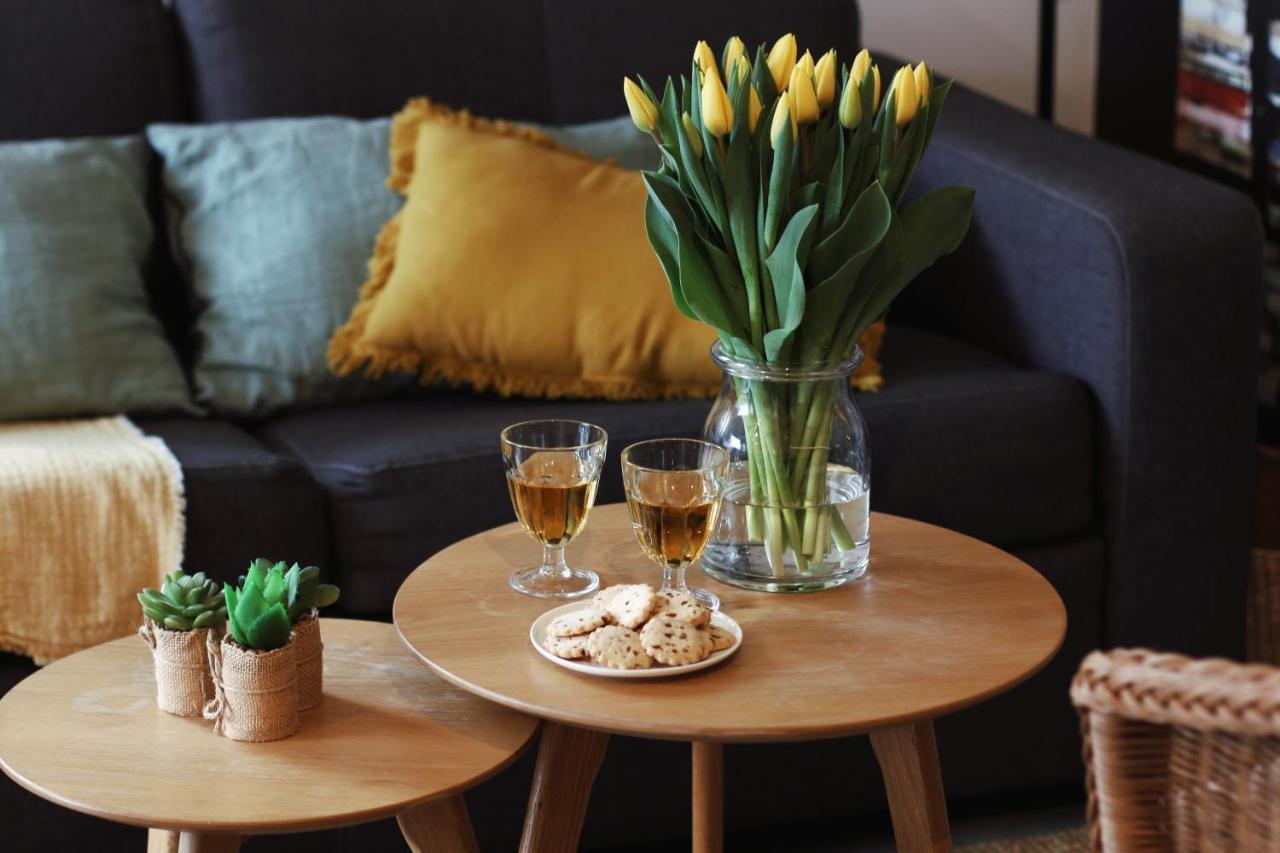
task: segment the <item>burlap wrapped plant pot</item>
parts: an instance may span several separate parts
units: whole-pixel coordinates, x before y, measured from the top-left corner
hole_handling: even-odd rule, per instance
[[[318,706],[323,700],[323,647],[318,609],[313,608],[309,613],[301,618],[294,626],[298,678],[299,710],[306,711]]]
[[[282,739],[295,734],[299,727],[296,635],[291,634],[288,644],[278,649],[265,652],[244,648],[228,634],[217,645],[210,639],[207,645],[214,687],[214,698],[204,707],[204,717],[214,721],[214,730],[233,740],[248,742],[264,742]]]
[[[157,690],[157,705],[163,712],[179,716],[200,717],[205,706],[215,696],[207,654],[207,644],[212,636],[215,642],[219,634],[212,629],[170,630],[147,618],[138,632],[152,649]]]

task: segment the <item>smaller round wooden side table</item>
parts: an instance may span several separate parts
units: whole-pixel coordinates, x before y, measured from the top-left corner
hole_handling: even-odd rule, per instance
[[[216,735],[206,720],[168,716],[156,707],[151,652],[137,637],[112,641],[66,657],[29,676],[0,700],[0,766],[13,780],[40,797],[79,812],[150,829],[147,850],[198,853],[236,851],[243,836],[333,828],[396,816],[411,850],[477,850],[461,793],[503,769],[521,753],[536,732],[537,720],[476,699],[432,676],[406,651],[389,624],[327,618],[322,621],[325,646],[325,701],[304,715],[301,730],[291,738],[264,744],[240,743]]]
[[[545,720],[521,850],[575,850],[591,786],[611,733],[692,742],[694,849],[714,852],[722,848],[722,749],[725,742],[776,742],[868,734],[882,770],[899,850],[940,850],[950,843],[932,720],[1010,689],[1043,666],[1057,651],[1066,628],[1065,608],[1051,585],[1033,568],[991,545],[952,531],[900,517],[872,514],[872,564],[867,578],[836,589],[810,594],[763,594],[715,584],[723,609],[743,626],[744,640],[737,654],[715,669],[663,680],[600,679],[568,671],[543,659],[527,640],[530,623],[543,611],[562,602],[520,596],[506,585],[512,571],[537,561],[537,546],[513,523],[463,540],[431,557],[405,581],[394,602],[394,621],[406,643],[439,675],[474,694]],[[567,549],[569,562],[599,571],[603,585],[659,581],[659,574],[637,545],[624,504],[594,508],[585,530]]]

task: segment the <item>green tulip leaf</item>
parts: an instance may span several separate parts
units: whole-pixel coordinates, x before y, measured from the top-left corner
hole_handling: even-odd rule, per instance
[[[942,256],[951,253],[957,248],[967,232],[971,219],[975,190],[971,186],[957,185],[939,188],[923,194],[902,209],[900,216],[904,233],[903,284],[908,283]]]
[[[805,284],[803,267],[813,232],[818,208],[816,204],[803,208],[794,215],[765,263],[772,279],[779,323],[777,327],[764,334],[765,357],[770,361],[777,360],[803,319],[805,308]]]

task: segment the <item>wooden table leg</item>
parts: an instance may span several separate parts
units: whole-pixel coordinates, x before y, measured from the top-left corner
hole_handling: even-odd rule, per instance
[[[178,853],[180,833],[153,828],[148,830],[147,845],[147,853]]]
[[[407,810],[397,815],[397,821],[408,846],[415,853],[478,853],[479,846],[475,837],[463,797],[459,794],[434,801]]]
[[[238,853],[241,840],[239,836],[233,835],[212,833],[190,832],[183,831],[180,835],[177,849],[179,853]]]
[[[917,851],[949,851],[951,847],[945,800],[932,720],[872,731],[869,738],[880,765],[890,808],[893,827],[898,850],[913,853]]]
[[[692,847],[694,853],[723,853],[723,743],[695,741],[692,745]]]
[[[574,853],[577,849],[592,785],[607,750],[608,734],[546,721],[543,727],[520,847],[521,853]]]

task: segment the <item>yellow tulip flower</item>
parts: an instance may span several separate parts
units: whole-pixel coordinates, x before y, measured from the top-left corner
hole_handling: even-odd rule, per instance
[[[843,127],[850,129],[857,127],[860,123],[862,118],[862,103],[861,88],[857,82],[851,77],[846,83],[840,102],[838,116],[840,122]]]
[[[705,40],[697,42],[693,56],[694,62],[703,73],[704,76],[710,75],[719,76],[718,65],[713,53]]]
[[[745,56],[746,52],[745,45],[739,36],[733,36],[727,41],[723,51],[722,59],[726,78],[730,76],[731,70],[737,63],[738,59]]]
[[[778,146],[778,140],[789,126],[792,141],[794,142],[798,133],[797,123],[791,110],[790,97],[784,93],[777,101],[770,128],[770,139],[771,147],[776,150]]]
[[[850,75],[856,82],[860,83],[866,78],[871,66],[871,56],[868,50],[863,48],[856,56],[852,64]]]
[[[863,49],[856,56],[851,69],[850,77],[860,85],[864,83],[870,74],[873,86],[872,111],[878,109],[880,100],[880,80],[878,66],[872,65],[871,56],[868,50]]]
[[[788,33],[775,42],[768,54],[766,62],[779,93],[785,88],[796,62],[797,52],[797,44],[794,34]]]
[[[921,61],[914,69],[914,80],[921,107],[928,104],[931,86],[931,73],[925,62]]]
[[[816,64],[814,77],[817,100],[820,110],[824,110],[835,101],[837,55],[833,48],[823,55]]]
[[[734,119],[733,108],[724,86],[717,75],[705,74],[701,91],[701,116],[703,125],[709,134],[718,138],[731,131]]]
[[[748,129],[754,135],[762,109],[762,105],[756,90],[752,85],[749,96]]]
[[[699,133],[688,112],[683,112],[681,119],[686,136],[694,153],[697,158],[702,158],[704,149],[700,133]]]
[[[806,50],[797,62],[797,67],[803,70],[803,73],[812,81],[815,77],[815,63],[810,51]]]
[[[812,78],[806,74],[802,64],[797,64],[792,71],[787,91],[792,100],[792,108],[797,122],[802,126],[817,120],[819,113],[819,107],[816,92]]]
[[[891,88],[895,103],[895,122],[898,127],[905,127],[916,115],[919,108],[919,97],[916,91],[914,71],[909,64],[900,69],[895,76]]]
[[[654,133],[658,127],[659,111],[657,106],[641,87],[628,78],[624,76],[624,95],[631,117],[637,128],[646,133]]]

